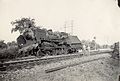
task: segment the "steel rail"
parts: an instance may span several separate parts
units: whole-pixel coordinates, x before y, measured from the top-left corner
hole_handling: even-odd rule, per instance
[[[41,63],[48,62],[49,63],[51,61],[57,61],[58,59],[61,60],[66,60],[72,58],[78,58],[84,56],[82,51],[81,53],[80,51],[80,53],[73,54],[63,55],[51,56],[40,58],[35,58],[37,57],[30,59],[25,59],[12,61],[4,62],[5,63],[0,63],[0,70],[7,67],[12,66],[17,66],[17,64],[21,64],[21,66],[23,62],[23,64],[26,63],[30,63],[34,62],[32,63],[37,62],[43,62]],[[91,54],[89,55],[94,55],[106,53],[110,53],[113,51],[93,51],[89,53]]]

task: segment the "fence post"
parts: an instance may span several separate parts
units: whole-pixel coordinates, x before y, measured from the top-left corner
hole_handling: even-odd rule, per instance
[[[115,42],[117,43],[114,43],[114,47],[112,55],[113,58],[118,59],[119,59],[120,55],[120,43],[119,42]]]

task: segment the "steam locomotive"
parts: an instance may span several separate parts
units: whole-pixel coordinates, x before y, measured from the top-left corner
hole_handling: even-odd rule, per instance
[[[69,33],[61,32],[53,32],[51,29],[49,30],[42,28],[44,29],[38,28],[31,29],[29,28],[27,29],[26,29],[24,33],[17,38],[17,42],[20,49],[19,50],[19,55],[25,55],[23,56],[33,55],[38,56],[53,55],[58,55],[78,52],[79,50],[83,49],[82,43],[81,42],[78,38],[77,36],[73,36],[68,34]]]

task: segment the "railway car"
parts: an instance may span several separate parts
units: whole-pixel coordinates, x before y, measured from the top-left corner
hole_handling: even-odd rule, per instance
[[[26,29],[26,31],[21,35],[17,38],[17,42],[20,49],[19,52],[20,55],[25,55],[23,56],[32,55],[39,56],[52,55],[56,55],[65,54],[78,52],[78,50],[81,50],[83,48],[82,45],[81,41],[79,40],[77,36],[72,36],[67,33],[63,32],[53,32],[51,29],[49,30],[37,28],[33,28],[35,29]]]

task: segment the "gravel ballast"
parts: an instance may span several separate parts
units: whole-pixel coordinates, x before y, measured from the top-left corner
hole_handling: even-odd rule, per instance
[[[14,72],[14,70],[6,72],[0,72],[0,81],[117,81],[117,75],[120,74],[120,69],[118,63],[119,63],[118,61],[111,58],[110,59],[110,54],[101,54],[99,55],[91,56],[79,58],[77,58],[66,60],[61,61],[53,63],[40,65],[37,65],[30,69],[25,68],[16,70]],[[106,58],[97,60],[82,64],[70,67],[67,67],[63,69],[49,73],[46,73],[45,70],[60,66],[63,66],[69,64],[78,63],[84,61],[99,58],[101,57],[105,57]]]

